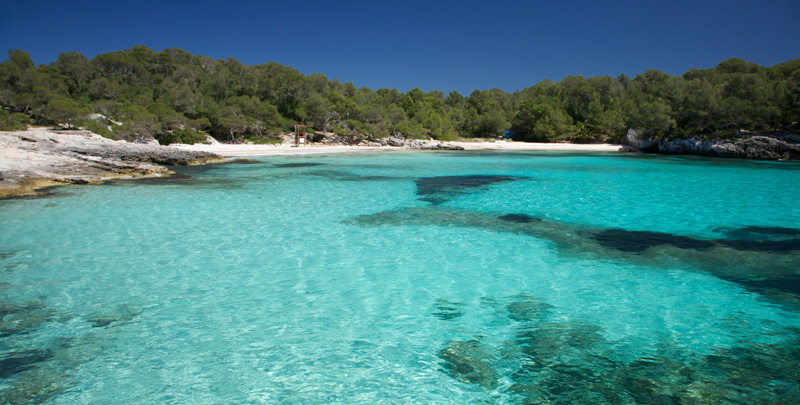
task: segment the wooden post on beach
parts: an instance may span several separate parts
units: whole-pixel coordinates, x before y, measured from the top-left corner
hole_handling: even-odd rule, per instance
[[[305,145],[306,135],[306,130],[307,126],[305,125],[295,125],[295,146]]]

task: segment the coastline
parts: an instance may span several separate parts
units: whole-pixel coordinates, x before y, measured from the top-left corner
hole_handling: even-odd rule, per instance
[[[228,157],[329,154],[375,152],[384,153],[421,150],[413,147],[381,146],[309,145],[298,147],[287,144],[280,145],[178,144],[166,146],[114,141],[88,131],[67,131],[38,128],[30,128],[24,131],[0,132],[0,198],[38,195],[45,187],[68,184],[98,184],[112,179],[167,176],[172,173],[165,165],[199,165],[224,161]],[[458,142],[436,143],[436,145],[465,151],[535,151],[616,152],[620,151],[620,145],[600,144],[531,143],[500,141],[496,142]]]

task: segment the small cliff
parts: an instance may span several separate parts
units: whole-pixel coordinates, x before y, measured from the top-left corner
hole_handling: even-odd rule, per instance
[[[647,153],[672,154],[684,154],[715,157],[738,158],[772,160],[800,160],[800,135],[792,132],[756,133],[741,133],[734,139],[709,139],[699,136],[683,139],[666,139],[658,140],[642,138],[637,130],[631,128],[623,140],[623,144],[633,149]]]
[[[219,156],[210,152],[190,151],[154,144],[141,144],[110,140],[87,131],[56,131],[34,128],[24,131],[0,132],[0,197],[17,195],[34,194],[41,187],[58,184],[80,184],[99,183],[112,178],[128,178],[165,175],[171,173],[164,165],[193,165],[225,160]]]

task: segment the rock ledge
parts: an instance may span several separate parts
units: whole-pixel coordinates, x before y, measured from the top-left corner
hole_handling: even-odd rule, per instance
[[[100,183],[111,178],[127,178],[164,175],[171,173],[164,165],[195,165],[225,160],[221,156],[208,152],[186,150],[154,144],[141,144],[111,140],[87,131],[62,131],[33,128],[25,131],[0,132],[0,197],[35,194],[41,187],[57,184],[87,184]]]

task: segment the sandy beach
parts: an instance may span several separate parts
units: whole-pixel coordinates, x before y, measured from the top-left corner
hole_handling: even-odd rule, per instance
[[[390,152],[415,150],[406,148],[387,146],[354,146],[308,145],[297,147],[289,145],[236,145],[224,144],[210,145],[200,144],[190,145],[180,144],[171,146],[184,150],[199,151],[214,153],[226,157],[320,154],[370,152]],[[512,142],[501,142],[448,142],[444,144],[460,146],[466,151],[562,151],[585,152],[618,152],[621,145],[601,144],[536,143]]]

